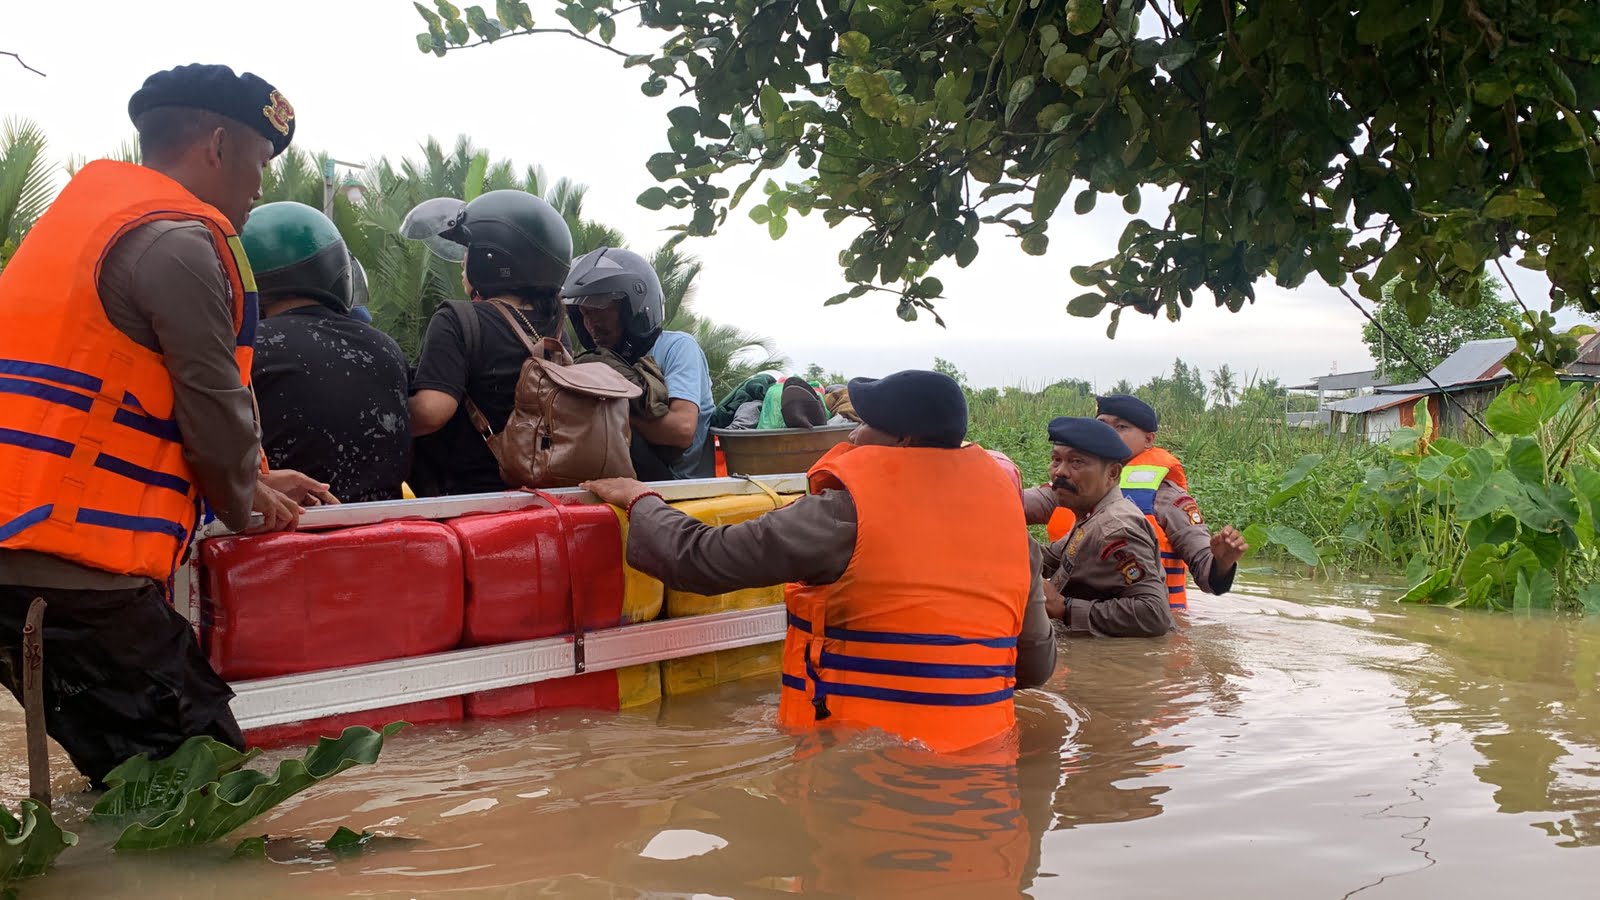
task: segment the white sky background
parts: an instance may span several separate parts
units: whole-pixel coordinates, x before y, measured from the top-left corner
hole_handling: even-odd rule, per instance
[[[80,0],[70,28],[52,3],[8,3],[0,45],[49,75],[41,79],[0,56],[0,116],[21,115],[39,122],[50,139],[53,158],[102,155],[133,134],[125,103],[151,72],[190,62],[220,63],[255,72],[279,88],[297,110],[296,145],[352,161],[413,156],[429,134],[448,145],[463,132],[494,157],[534,164],[589,185],[585,214],[621,229],[634,248],[646,252],[670,236],[660,229],[683,220],[679,210],[650,212],[633,201],[656,181],[642,167],[649,155],[665,148],[666,111],[683,102],[675,84],[659,99],[641,94],[642,68],[623,69],[621,59],[559,35],[523,36],[438,58],[417,51],[414,36],[425,27],[408,0]],[[1002,227],[985,227],[976,263],[962,271],[950,260],[934,267],[948,297],[938,305],[949,329],[940,329],[927,315],[909,325],[896,318],[892,299],[869,296],[824,309],[821,301],[847,287],[835,257],[858,229],[850,221],[830,231],[817,213],[803,219],[791,213],[788,235],[774,243],[741,206],[718,235],[683,245],[705,262],[695,308],[713,319],[774,337],[798,369],[811,361],[851,375],[880,375],[949,358],[978,386],[1041,385],[1072,376],[1106,388],[1122,377],[1138,383],[1169,368],[1175,355],[1208,371],[1223,363],[1295,384],[1330,370],[1351,371],[1370,367],[1357,311],[1314,276],[1293,293],[1258,281],[1256,303],[1237,314],[1212,307],[1204,294],[1178,324],[1125,314],[1115,341],[1105,338],[1106,316],[1081,320],[1065,314],[1065,302],[1083,290],[1067,277],[1070,267],[1109,257],[1126,222],[1118,197],[1102,194],[1096,212],[1079,218],[1070,211],[1077,184],[1052,223],[1048,256],[1027,257]],[[615,45],[630,53],[657,47],[664,34],[630,27],[631,16],[623,18]],[[1525,301],[1547,307],[1546,284],[1538,274],[1509,267]],[[538,24],[565,24],[540,0],[531,1]],[[1158,220],[1162,211],[1147,195],[1143,215]]]

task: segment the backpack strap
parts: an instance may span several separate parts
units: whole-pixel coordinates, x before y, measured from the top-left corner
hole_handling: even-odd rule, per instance
[[[458,321],[466,352],[468,367],[479,356],[481,347],[481,327],[473,301],[457,300],[444,301],[454,312]],[[489,439],[495,434],[486,417],[472,399],[464,395],[465,404],[469,418],[474,428],[490,447],[492,455],[498,460],[498,454]]]
[[[455,300],[446,300],[446,304],[454,310],[460,326],[469,362],[478,355],[481,345],[481,327],[476,315],[474,305],[471,301]]]

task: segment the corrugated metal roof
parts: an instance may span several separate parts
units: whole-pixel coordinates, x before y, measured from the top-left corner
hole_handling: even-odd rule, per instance
[[[1326,409],[1346,414],[1361,414],[1377,411],[1420,399],[1421,394],[1411,394],[1399,395],[1380,393],[1352,398],[1327,404]]]
[[[1325,391],[1356,390],[1375,386],[1380,383],[1375,370],[1364,370],[1364,371],[1316,376],[1309,383],[1289,386],[1288,390],[1316,390],[1320,389]]]
[[[1437,390],[1433,383],[1446,387],[1479,381],[1487,377],[1516,346],[1515,340],[1510,338],[1470,341],[1465,343],[1430,372],[1432,382],[1424,379],[1405,384],[1383,386],[1376,389],[1383,394],[1426,392]]]

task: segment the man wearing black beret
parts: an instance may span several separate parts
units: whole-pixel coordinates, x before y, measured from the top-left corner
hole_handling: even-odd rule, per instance
[[[1113,428],[1095,419],[1063,417],[1051,421],[1048,432],[1053,447],[1050,467],[1051,485],[1057,504],[1074,512],[1076,523],[1068,536],[1053,542],[1044,551],[1045,572],[1050,573],[1046,590],[1051,616],[1065,620],[1071,633],[1121,637],[1156,637],[1173,628],[1156,537],[1143,512],[1118,489],[1124,466],[1132,454]]]
[[[152,75],[128,103],[139,136],[142,165],[97,160],[81,168],[34,226],[0,277],[0,425],[0,468],[10,483],[0,494],[0,681],[17,694],[19,635],[30,602],[44,598],[46,728],[93,784],[119,763],[141,752],[161,757],[200,733],[242,747],[242,737],[228,706],[233,693],[208,664],[187,621],[167,604],[164,590],[192,535],[202,500],[233,530],[245,530],[253,511],[263,514],[266,531],[294,528],[302,503],[332,502],[326,487],[295,471],[265,472],[249,381],[257,312],[255,285],[236,234],[259,195],[263,168],[292,139],[295,113],[279,92],[255,75],[237,76],[225,66],[190,65]]]
[[[1170,607],[1181,610],[1187,606],[1187,575],[1191,573],[1201,590],[1219,595],[1230,591],[1239,560],[1249,548],[1237,530],[1227,525],[1213,535],[1206,526],[1197,501],[1189,494],[1184,466],[1173,454],[1155,444],[1159,421],[1156,410],[1132,395],[1115,394],[1098,397],[1098,419],[1115,429],[1133,455],[1123,469],[1121,491],[1140,508],[1154,528],[1162,556]],[[1070,510],[1056,505],[1054,493],[1048,486],[1027,491],[1024,498],[1029,524],[1048,524],[1050,539],[1057,540],[1071,531],[1073,516]]]
[[[790,628],[786,640],[780,720],[802,730],[823,721],[877,727],[941,751],[964,749],[1010,731],[1014,721],[1012,691],[1042,684],[1054,670],[1055,646],[1040,575],[1042,556],[1025,531],[1018,484],[980,446],[963,446],[968,425],[965,396],[956,382],[939,373],[912,369],[880,379],[854,378],[847,390],[862,424],[809,470],[810,495],[748,522],[712,528],[674,509],[639,481],[607,478],[584,487],[630,514],[627,562],[676,589],[709,594],[786,583]]]

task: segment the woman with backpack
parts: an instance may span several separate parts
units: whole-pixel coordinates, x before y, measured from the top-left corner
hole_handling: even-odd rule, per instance
[[[413,211],[403,229],[407,236],[425,240],[433,249],[464,254],[465,279],[474,300],[442,302],[429,323],[411,387],[409,407],[419,466],[432,471],[414,474],[412,485],[423,496],[493,492],[516,488],[503,481],[499,465],[468,411],[474,405],[495,434],[503,430],[512,410],[519,374],[530,355],[526,342],[561,336],[564,314],[558,294],[570,267],[573,241],[563,217],[545,201],[524,191],[500,190],[485,193],[469,203],[435,199]]]

